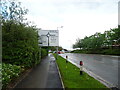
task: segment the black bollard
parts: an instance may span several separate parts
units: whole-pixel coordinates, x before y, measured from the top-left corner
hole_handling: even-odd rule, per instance
[[[80,61],[80,75],[83,75],[83,63],[84,62]]]
[[[80,75],[83,75],[83,71],[80,70]]]
[[[66,56],[66,63],[68,63],[68,56]]]

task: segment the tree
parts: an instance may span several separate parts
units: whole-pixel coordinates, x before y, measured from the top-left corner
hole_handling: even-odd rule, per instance
[[[78,39],[80,38],[77,39],[75,44],[73,44],[73,48],[75,49],[76,48],[80,48],[80,50],[83,46],[82,43],[82,39]]]
[[[3,50],[2,55],[3,62],[8,63],[19,65],[22,65],[26,67],[30,67],[35,65],[39,63],[40,61],[40,50],[38,44],[38,35],[37,28],[34,26],[29,26],[25,24],[24,25],[23,19],[24,21],[24,15],[27,14],[27,9],[25,9],[21,7],[21,3],[14,0],[10,1],[11,0],[6,0],[5,2],[4,0],[1,2],[2,6],[2,52]]]
[[[25,20],[24,15],[26,15],[28,11],[29,10],[22,7],[21,6],[21,2],[17,2],[16,0],[1,0],[1,2],[2,10],[1,8],[2,14],[2,20],[6,20],[4,21],[8,20],[15,21],[16,23],[16,21],[20,23],[24,22],[22,21]]]
[[[88,53],[111,53],[109,54],[114,53],[118,55],[119,53],[117,49],[119,49],[120,45],[120,27],[117,28],[111,29],[109,31],[105,31],[103,34],[99,33],[98,32],[93,35],[92,35],[88,37],[87,36],[83,38],[85,39],[77,39],[75,43],[74,45],[73,43],[73,48],[79,48],[83,49],[79,52]]]
[[[28,11],[29,10],[22,7],[21,6],[21,2],[17,2],[16,0],[1,0],[0,5],[1,3],[2,8],[1,6],[2,10],[1,8],[2,20],[2,25],[7,22],[7,31],[11,31],[11,28],[12,24],[22,24],[24,20],[26,20],[24,17],[24,15],[26,15]]]
[[[120,28],[115,28],[110,30],[112,31],[111,39],[114,45],[115,44],[120,44]]]

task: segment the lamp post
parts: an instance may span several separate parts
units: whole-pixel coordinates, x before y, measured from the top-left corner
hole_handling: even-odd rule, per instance
[[[58,29],[59,28],[63,28],[63,26],[59,27],[57,27],[57,31]]]
[[[56,50],[57,54],[56,59],[57,61],[58,57],[58,47],[57,45]],[[57,31],[58,29],[59,28],[63,28],[63,26],[59,27],[57,27]]]
[[[51,36],[49,32],[48,33],[47,35],[46,35],[48,39],[48,54],[49,52],[49,37]]]

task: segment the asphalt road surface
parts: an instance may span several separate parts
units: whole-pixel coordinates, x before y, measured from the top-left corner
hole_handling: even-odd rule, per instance
[[[79,63],[82,59],[85,68],[90,71],[94,73],[102,78],[111,84],[118,87],[118,78],[119,80],[118,70],[120,70],[120,66],[118,66],[118,64],[120,65],[120,56],[103,55],[91,54],[80,54],[70,53],[67,53],[63,54],[59,54],[63,57],[66,57],[66,55],[68,56],[68,60],[69,60],[79,65]]]

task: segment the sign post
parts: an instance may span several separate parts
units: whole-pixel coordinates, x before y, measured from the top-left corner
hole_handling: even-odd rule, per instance
[[[48,49],[47,54],[49,54],[49,38],[50,36],[49,31],[47,35],[46,35],[48,39]]]
[[[56,57],[56,61],[58,58],[58,45],[56,48],[56,55],[57,53]]]
[[[42,42],[42,45],[41,46],[47,46],[49,48],[49,46],[54,46],[57,47],[57,50],[58,50],[58,46],[59,46],[59,31],[58,30],[40,30],[38,34],[39,34],[40,37],[40,40],[38,40]],[[48,51],[50,51],[48,50]],[[58,51],[57,52],[58,52]]]

